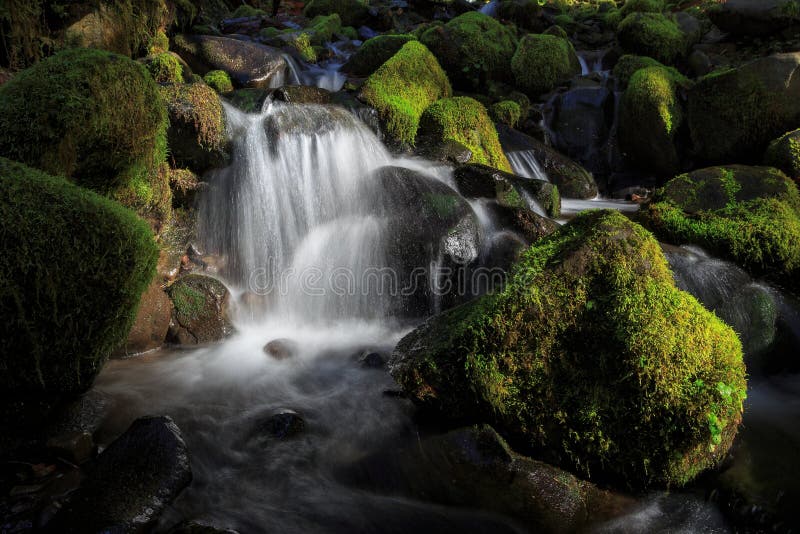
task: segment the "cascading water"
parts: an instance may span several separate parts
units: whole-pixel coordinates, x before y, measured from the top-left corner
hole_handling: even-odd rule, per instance
[[[506,155],[515,174],[523,177],[549,181],[548,177],[535,157],[533,150],[517,150],[515,151],[507,151]]]

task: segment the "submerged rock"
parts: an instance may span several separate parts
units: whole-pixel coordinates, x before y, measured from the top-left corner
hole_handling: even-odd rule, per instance
[[[263,438],[286,439],[294,436],[302,432],[305,427],[305,422],[301,415],[295,411],[290,409],[281,409],[257,422],[251,434],[257,438]]]
[[[299,349],[298,343],[293,340],[285,338],[270,340],[263,348],[263,351],[269,356],[276,360],[283,360],[288,359],[296,355]]]
[[[137,418],[130,428],[106,448],[98,459],[79,489],[53,520],[53,531],[68,532],[144,532],[152,527],[163,511],[192,480],[192,476],[187,449],[179,430],[171,418],[165,416]]]
[[[586,212],[526,250],[504,289],[434,317],[400,341],[390,363],[391,373],[416,404],[449,419],[487,421],[556,464],[595,477],[605,477],[630,487],[685,484],[704,470],[717,465],[728,451],[740,423],[746,384],[740,343],[734,332],[688,294],[677,289],[658,243],[648,232],[615,211]]]
[[[284,86],[274,90],[271,94],[272,99],[278,101],[296,104],[329,104],[331,100],[331,95],[330,91],[321,88],[301,85],[293,85],[291,86]]]
[[[170,286],[167,291],[173,303],[173,313],[167,341],[185,345],[199,344],[218,341],[223,339],[233,333],[233,327],[229,319],[230,294],[224,284],[211,277],[197,274],[189,274],[181,278]]]

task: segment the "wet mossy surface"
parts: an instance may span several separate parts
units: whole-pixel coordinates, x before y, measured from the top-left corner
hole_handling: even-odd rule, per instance
[[[233,85],[229,75],[224,70],[214,70],[207,72],[203,79],[206,84],[217,92],[221,94],[229,93],[233,91]]]
[[[349,59],[342,70],[357,76],[367,76],[373,72],[396,53],[408,42],[417,39],[413,35],[407,34],[401,34],[397,35],[380,35],[367,40],[358,49]]]
[[[675,21],[668,17],[659,13],[645,13],[638,12],[628,15],[618,26],[618,39],[623,48],[628,52],[654,58],[662,63],[670,65],[687,53],[687,39]]]
[[[601,211],[582,214],[523,253],[504,290],[438,315],[400,341],[390,365],[392,374],[415,403],[451,419],[488,421],[517,443],[574,472],[637,488],[655,485],[681,486],[723,459],[736,434],[747,389],[740,342],[734,332],[687,293],[678,290],[657,241],[645,229],[616,212]]]
[[[3,253],[0,257],[0,338],[4,346],[0,360],[0,384],[3,396],[46,394],[74,394],[87,389],[112,351],[124,342],[135,317],[141,295],[154,276],[158,250],[149,227],[131,211],[113,201],[70,183],[62,177],[54,177],[0,157],[0,237]]]
[[[568,80],[581,72],[579,61],[569,40],[551,35],[539,35],[529,34],[522,39],[511,61],[511,66],[517,85],[532,97],[551,91],[559,84]]]
[[[310,0],[305,6],[303,13],[306,17],[311,18],[321,15],[325,15],[338,14],[341,19],[341,24],[345,26],[352,26],[356,27],[365,23],[369,16],[367,4],[359,0]]]
[[[789,176],[794,178],[797,183],[800,184],[800,129],[787,133],[770,143],[765,156],[765,164],[779,168]]]
[[[159,83],[181,83],[184,81],[183,76],[183,70],[179,60],[176,56],[167,52],[163,52],[156,55],[149,59],[147,66],[148,70],[155,81]]]

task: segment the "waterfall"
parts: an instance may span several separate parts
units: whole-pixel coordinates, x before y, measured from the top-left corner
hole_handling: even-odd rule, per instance
[[[545,181],[549,181],[548,176],[541,167],[536,158],[533,150],[519,150],[515,151],[507,151],[506,155],[515,174],[528,178],[532,178]]]

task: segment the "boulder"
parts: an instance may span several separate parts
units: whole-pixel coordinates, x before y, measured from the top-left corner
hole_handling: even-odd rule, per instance
[[[786,133],[769,144],[764,160],[765,164],[778,168],[791,177],[800,185],[800,129]]]
[[[606,147],[613,122],[615,104],[613,94],[602,85],[588,85],[573,88],[558,95],[553,102],[553,113],[550,119],[551,138],[554,146],[563,153],[596,171],[608,169],[608,156]]]
[[[234,106],[244,112],[249,113],[257,113],[261,112],[264,103],[267,99],[270,93],[266,90],[257,88],[246,88],[235,90],[231,93],[225,95],[226,100]]]
[[[185,73],[182,64],[181,58],[176,54],[169,52],[163,52],[146,58],[144,62],[150,74],[156,82],[161,84],[168,83],[182,83],[186,80],[191,78],[191,72]]]
[[[66,48],[85,48],[102,49],[128,56],[135,57],[157,34],[171,18],[167,4],[160,2],[146,2],[135,7],[131,4],[119,3],[103,3],[93,4],[85,2],[80,4],[90,4],[93,8],[78,20],[68,25],[63,31],[63,43]],[[70,9],[63,9],[58,13],[61,18],[69,16]],[[68,8],[74,6],[63,6]]]
[[[161,287],[160,280],[156,279],[152,281],[142,296],[136,317],[124,345],[118,350],[116,354],[126,355],[144,352],[160,347],[165,342],[172,314],[172,304],[168,296]]]
[[[718,9],[710,10],[709,14],[714,24],[724,31],[739,36],[765,36],[777,33],[792,26],[800,25],[800,5],[794,0],[728,0],[719,5]]]
[[[53,532],[145,532],[152,528],[165,509],[192,480],[188,451],[178,428],[170,417],[164,416],[138,418],[131,427],[104,450],[80,487],[53,520]]]
[[[188,274],[169,286],[167,292],[173,304],[172,318],[167,340],[171,342],[186,345],[207,343],[221,340],[234,332],[229,317],[230,294],[224,284],[212,277],[196,274]]]
[[[305,6],[303,13],[308,18],[312,18],[322,15],[338,14],[341,18],[341,24],[345,26],[359,27],[369,21],[369,14],[368,5],[364,2],[360,0],[310,0]]]
[[[291,358],[297,354],[299,347],[299,345],[293,340],[285,338],[280,338],[269,341],[263,348],[264,353],[276,360],[283,360]]]
[[[469,162],[473,157],[472,151],[461,143],[451,139],[444,140],[433,136],[418,135],[417,137],[415,153],[419,156],[429,160],[445,162],[455,164],[463,164]]]
[[[454,172],[454,179],[459,192],[467,198],[489,198],[497,200],[500,205],[516,208],[529,208],[526,197],[536,202],[549,217],[560,217],[560,199],[557,187],[546,181],[524,178],[483,165],[475,164],[458,166]]]
[[[613,210],[584,213],[526,250],[504,289],[434,317],[398,342],[389,369],[410,399],[422,408],[449,420],[472,420],[495,424],[499,431],[536,452],[538,457],[582,474],[638,488],[656,485],[681,486],[724,459],[741,420],[746,383],[740,342],[733,331],[686,292],[678,290],[657,241],[644,229]]]
[[[413,35],[407,34],[401,34],[397,35],[380,35],[364,41],[363,43],[342,67],[342,71],[355,76],[366,76],[370,75],[402,48],[405,43],[417,39]]]
[[[545,30],[548,25],[542,6],[536,0],[501,0],[497,7],[497,18],[504,21],[511,21],[519,27],[534,33],[539,33]]]
[[[202,75],[213,70],[222,70],[227,72],[236,86],[243,87],[268,88],[274,80],[280,80],[284,75],[287,65],[280,50],[248,41],[207,35],[192,35],[180,34],[173,39],[173,48],[188,64],[192,70]]]
[[[688,39],[673,18],[659,13],[645,13],[637,12],[629,15],[619,24],[617,37],[621,46],[626,52],[651,57],[665,64],[672,65],[677,60],[685,56],[688,51]]]
[[[581,73],[580,63],[573,47],[568,39],[546,34],[528,34],[520,41],[511,61],[510,67],[517,85],[530,97],[534,99],[545,93],[552,91],[555,87],[567,81]]]
[[[555,221],[549,218],[542,216],[527,208],[505,206],[498,204],[491,204],[489,208],[493,216],[498,222],[502,228],[511,230],[524,238],[528,245],[554,232],[559,228],[559,224]]]
[[[305,422],[299,413],[290,409],[280,409],[258,421],[252,431],[252,436],[256,439],[285,439],[290,438],[302,432],[305,427]]]
[[[271,94],[271,98],[275,101],[297,104],[331,104],[331,95],[330,91],[321,88],[302,85],[294,85],[292,86],[284,86],[274,90]]]

